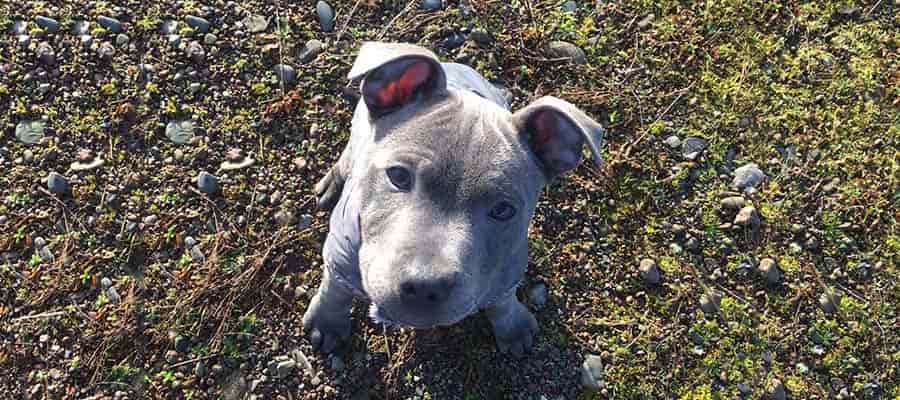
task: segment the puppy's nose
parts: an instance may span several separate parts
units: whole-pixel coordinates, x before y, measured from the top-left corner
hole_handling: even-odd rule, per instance
[[[404,302],[414,302],[425,305],[433,305],[441,303],[449,297],[450,293],[457,283],[457,279],[458,274],[454,273],[446,276],[435,278],[425,278],[411,277],[407,279],[400,284],[401,295]]]

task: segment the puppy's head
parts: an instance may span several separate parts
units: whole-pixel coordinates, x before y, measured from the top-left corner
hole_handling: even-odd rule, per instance
[[[602,127],[573,105],[552,97],[542,98],[514,113],[469,91],[448,90],[443,69],[433,54],[417,46],[367,42],[363,47],[351,73],[351,78],[364,77],[361,88],[372,136],[364,167],[354,169],[362,181],[360,223],[362,242],[359,254],[363,286],[372,301],[373,318],[394,324],[422,328],[455,323],[515,285],[527,266],[527,231],[540,192],[549,181],[577,167],[586,143],[598,163]]]

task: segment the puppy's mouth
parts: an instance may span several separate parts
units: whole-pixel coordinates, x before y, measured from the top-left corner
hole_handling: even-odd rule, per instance
[[[476,301],[471,301],[463,308],[461,312],[454,313],[452,317],[447,317],[440,319],[430,319],[426,321],[422,321],[396,317],[388,308],[380,306],[374,302],[370,303],[369,315],[372,320],[378,323],[393,327],[420,329],[432,329],[441,326],[445,326],[452,325],[462,320],[473,313],[477,307]]]

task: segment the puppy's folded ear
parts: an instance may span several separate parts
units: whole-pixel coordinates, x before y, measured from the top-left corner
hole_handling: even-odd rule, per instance
[[[586,143],[591,152],[596,165],[602,165],[600,146],[604,133],[602,126],[582,111],[570,103],[551,96],[544,96],[513,114],[513,122],[529,147],[540,163],[547,177],[551,179],[564,174],[577,166],[581,158],[583,146]]]
[[[363,79],[361,86],[362,98],[372,115],[380,116],[427,97],[446,94],[446,76],[436,56],[425,48],[409,44],[396,43],[366,42],[361,48],[358,56],[348,76],[349,80]]]

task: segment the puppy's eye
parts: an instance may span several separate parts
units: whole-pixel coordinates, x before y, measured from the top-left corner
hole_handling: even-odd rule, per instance
[[[400,167],[394,166],[396,167],[391,167],[386,170],[387,175],[392,184],[399,190],[407,191],[411,188],[412,180],[411,174],[406,168]]]
[[[494,205],[489,214],[491,218],[501,221],[506,221],[513,217],[516,213],[516,209],[513,205],[505,201],[501,201]]]

